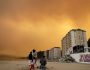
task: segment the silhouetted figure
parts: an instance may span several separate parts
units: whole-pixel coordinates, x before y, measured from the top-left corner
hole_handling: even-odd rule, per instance
[[[45,58],[45,56],[41,56],[43,57],[40,59],[40,69],[42,70],[46,70],[46,66],[47,62]]]
[[[31,51],[28,57],[29,60],[32,60],[32,53]]]
[[[30,70],[34,70],[37,59],[37,53],[35,49],[34,49],[29,53],[28,60],[29,58],[29,62]]]

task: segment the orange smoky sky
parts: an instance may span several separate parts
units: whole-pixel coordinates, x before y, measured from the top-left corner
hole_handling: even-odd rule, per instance
[[[46,50],[57,46],[61,47],[61,40],[69,30],[76,28],[80,28],[86,30],[87,32],[87,40],[90,36],[90,4],[90,0],[0,0],[0,54],[5,54],[19,56],[27,56],[27,55],[33,48],[37,50]]]

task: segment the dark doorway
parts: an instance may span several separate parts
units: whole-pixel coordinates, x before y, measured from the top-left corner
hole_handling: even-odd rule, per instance
[[[74,46],[73,49],[73,53],[79,53],[84,52],[84,46],[82,45],[76,45],[78,46]]]

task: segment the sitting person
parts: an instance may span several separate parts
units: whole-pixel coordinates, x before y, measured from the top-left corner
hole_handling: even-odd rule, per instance
[[[45,56],[43,56],[40,60],[40,69],[45,69],[46,67],[47,62],[45,58]]]

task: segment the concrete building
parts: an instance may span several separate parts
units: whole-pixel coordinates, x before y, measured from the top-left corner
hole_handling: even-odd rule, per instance
[[[49,50],[49,59],[53,60],[54,59],[59,59],[61,56],[61,51],[60,47],[55,47]]]
[[[62,54],[63,56],[69,54],[82,51],[84,47],[87,47],[87,42],[86,35],[86,31],[79,29],[72,29],[72,30],[68,32],[64,38],[62,40]],[[76,50],[75,51],[75,49],[76,49]],[[81,50],[80,51],[80,49],[81,49]]]
[[[49,50],[46,50],[44,53],[44,54],[47,60],[48,58],[49,60]]]

